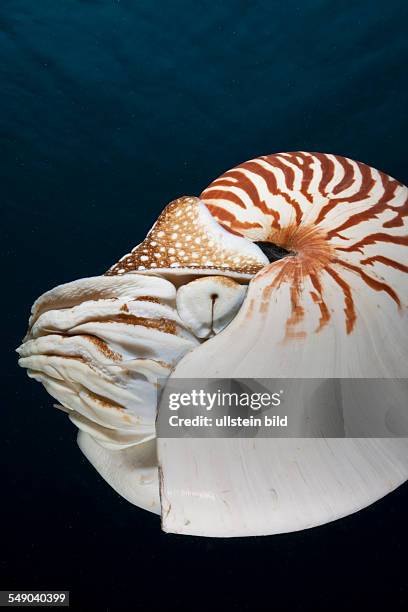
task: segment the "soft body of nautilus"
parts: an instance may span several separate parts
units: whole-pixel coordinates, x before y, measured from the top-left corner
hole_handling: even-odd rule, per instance
[[[28,333],[18,351],[29,376],[41,382],[79,428],[78,445],[103,477],[132,503],[160,514],[165,531],[212,536],[258,535],[292,531],[321,524],[363,508],[401,484],[408,476],[408,439],[382,438],[202,439],[158,439],[155,433],[158,388],[168,378],[406,378],[408,357],[406,337],[408,282],[408,190],[401,183],[368,165],[335,155],[298,152],[265,156],[243,163],[215,180],[199,197],[182,197],[167,206],[144,241],[103,275],[62,285],[42,295],[33,306]]]

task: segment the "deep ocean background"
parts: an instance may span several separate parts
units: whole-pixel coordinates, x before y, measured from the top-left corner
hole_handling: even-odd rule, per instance
[[[183,194],[196,195],[224,170],[260,154],[301,149],[337,153],[361,160],[408,183],[407,141],[408,3],[395,1],[252,1],[0,0],[0,132],[2,307],[2,390],[1,422],[3,459],[0,516],[0,589],[69,589],[74,610],[168,610],[197,609],[307,611],[386,609],[408,610],[407,549],[408,484],[363,511],[336,523],[295,534],[245,540],[213,540],[165,535],[160,531],[158,518],[131,506],[108,487],[76,448],[75,431],[65,415],[52,409],[53,398],[17,368],[14,350],[24,334],[30,306],[41,292],[72,279],[100,274],[141,240],[165,204]]]

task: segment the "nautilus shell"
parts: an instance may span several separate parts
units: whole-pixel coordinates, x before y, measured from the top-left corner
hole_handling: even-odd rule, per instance
[[[34,304],[26,337],[18,350],[22,367],[45,387],[79,429],[78,444],[86,456],[107,481],[130,502],[161,515],[164,531],[213,536],[261,535],[293,531],[325,523],[363,508],[397,487],[408,478],[408,439],[387,437],[367,438],[306,437],[273,439],[176,439],[156,438],[157,398],[168,380],[190,378],[351,378],[406,379],[408,358],[406,337],[408,284],[408,189],[398,181],[360,162],[329,154],[297,152],[258,157],[226,172],[203,191],[200,197],[183,197],[168,204],[145,239],[104,274],[59,286],[41,296]]]

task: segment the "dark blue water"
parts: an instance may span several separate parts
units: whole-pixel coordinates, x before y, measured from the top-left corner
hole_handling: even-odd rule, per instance
[[[141,240],[165,203],[183,194],[198,195],[211,180],[233,165],[260,154],[297,149],[332,152],[362,160],[408,183],[407,2],[304,0],[299,2],[82,0],[0,0],[0,95],[2,238],[1,243],[3,328],[2,447],[8,465],[1,503],[0,588],[71,588],[75,609],[181,609],[186,603],[216,607],[215,584],[227,610],[303,610],[364,609],[368,602],[381,602],[383,609],[406,610],[408,593],[405,571],[407,488],[402,488],[367,510],[333,525],[294,535],[244,541],[210,541],[162,535],[156,518],[130,506],[105,485],[75,447],[75,431],[64,416],[52,410],[52,399],[15,367],[13,350],[23,336],[31,302],[43,291],[67,280],[100,273]]]

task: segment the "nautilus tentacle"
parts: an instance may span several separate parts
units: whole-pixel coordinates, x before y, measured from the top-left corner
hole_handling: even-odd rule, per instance
[[[408,477],[408,442],[404,439],[219,439],[154,439],[157,401],[167,378],[406,378],[407,349],[406,330],[408,251],[408,190],[398,181],[366,165],[335,155],[298,152],[265,156],[243,163],[215,180],[199,197],[182,197],[167,206],[144,241],[127,254],[103,276],[68,283],[44,294],[34,305],[27,335],[20,349],[20,364],[52,394],[80,430],[79,445],[92,464],[118,492],[135,504],[162,514],[163,529],[181,533],[221,536],[281,533],[320,524],[362,508],[393,489]],[[300,401],[298,430],[300,437],[308,429]],[[323,414],[318,426],[324,431],[331,426],[331,417]]]
[[[33,306],[30,328],[23,344],[19,349],[20,365],[27,368],[29,376],[43,383],[46,388],[59,402],[79,428],[91,434],[106,448],[122,448],[155,438],[156,396],[156,380],[169,374],[183,354],[198,344],[197,339],[186,329],[175,308],[176,290],[169,281],[160,278],[135,275],[127,278],[96,277],[72,282],[58,287],[42,296]]]

